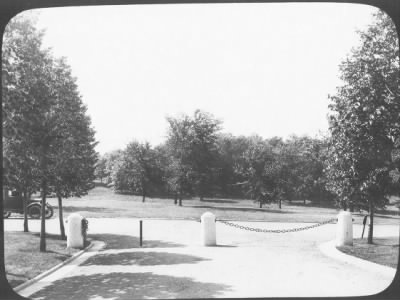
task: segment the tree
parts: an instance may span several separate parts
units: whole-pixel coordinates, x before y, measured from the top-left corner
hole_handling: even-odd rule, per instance
[[[55,60],[49,50],[42,47],[42,39],[43,33],[36,30],[31,20],[21,17],[16,17],[10,22],[5,35],[5,48],[6,58],[4,62],[4,75],[3,113],[4,143],[7,148],[5,158],[8,166],[6,175],[7,183],[16,188],[21,188],[28,194],[41,190],[41,212],[40,251],[46,251],[45,211],[46,207],[46,197],[49,192],[55,191],[59,194],[60,214],[60,224],[63,236],[61,196],[82,194],[89,186],[93,173],[94,157],[94,132],[89,128],[90,122],[82,105],[75,81],[71,75],[70,69],[63,60]]]
[[[21,17],[15,17],[6,28],[4,41],[3,80],[3,125],[4,142],[7,146],[6,158],[10,164],[7,173],[14,170],[20,173],[8,173],[5,177],[19,179],[19,184],[16,188],[26,185],[23,190],[25,194],[25,209],[28,196],[31,192],[40,187],[43,195],[40,250],[45,251],[45,218],[44,213],[47,181],[49,162],[48,151],[57,136],[53,130],[56,119],[53,108],[55,101],[50,83],[52,75],[51,71],[53,62],[48,50],[42,48],[42,39],[43,33],[36,30],[31,20]],[[19,156],[22,163],[18,164],[13,164]],[[16,185],[15,180],[7,181]],[[23,153],[24,147],[30,150]],[[27,168],[21,172],[20,168]]]
[[[191,143],[194,133],[192,127],[192,123],[189,116],[184,116],[179,119],[167,118],[169,125],[168,136],[166,144],[169,158],[168,161],[168,166],[166,171],[168,178],[168,183],[169,189],[175,193],[175,199],[179,198],[179,205],[182,206],[182,198],[184,193],[191,193],[191,185],[189,177],[191,169],[190,161]]]
[[[326,170],[329,180],[329,187],[338,197],[339,204],[345,208],[358,202],[368,206],[370,217],[370,225],[368,239],[368,244],[373,242],[373,226],[374,208],[379,207],[384,207],[387,202],[389,193],[393,191],[390,172],[396,167],[390,155],[395,147],[394,142],[399,137],[400,131],[399,71],[398,42],[395,27],[390,18],[381,11],[374,15],[374,23],[370,25],[366,31],[360,32],[361,44],[358,48],[353,49],[351,54],[340,66],[341,78],[344,84],[338,88],[336,94],[330,97],[331,101],[330,130],[332,136],[330,146],[330,156]]]
[[[121,150],[116,150],[111,152],[104,154],[104,159],[106,160],[105,167],[107,176],[106,179],[106,183],[109,184],[113,185],[116,177],[117,176],[116,174],[120,165],[120,160],[122,159],[122,155],[123,151]]]
[[[323,170],[324,166],[324,162],[326,158],[327,142],[326,138],[311,138],[307,136],[297,137],[299,136],[292,136],[285,142],[284,153],[282,159],[286,173],[285,177],[287,178],[287,197],[292,198],[303,199],[305,204],[306,198],[312,201],[324,199],[331,199],[331,194],[325,189],[325,178]]]
[[[243,159],[240,164],[236,164],[236,172],[240,174],[246,180],[240,183],[247,196],[259,203],[261,209],[263,204],[273,201],[276,197],[278,193],[276,182],[276,178],[274,176],[277,172],[279,165],[273,152],[271,146],[258,136],[252,136],[250,140],[249,146],[243,154]]]
[[[194,192],[200,197],[200,201],[202,201],[205,195],[212,190],[216,171],[216,163],[215,159],[217,151],[216,143],[217,139],[217,133],[220,129],[221,122],[214,118],[211,114],[197,110],[196,110],[193,117],[192,123],[194,134],[193,140],[191,142],[191,160],[190,160],[192,167],[192,180],[194,188]]]
[[[142,202],[145,202],[146,196],[158,190],[162,184],[162,173],[159,169],[156,152],[152,149],[149,143],[141,143],[134,141],[128,144],[119,162],[118,170],[115,174],[115,189],[118,191],[123,191],[135,194],[139,194],[142,195]]]
[[[211,114],[196,110],[193,117],[185,115],[179,118],[167,118],[169,126],[168,133],[168,138],[166,144],[170,155],[170,159],[168,171],[169,177],[168,181],[170,187],[178,196],[181,203],[183,193],[194,193],[198,195],[201,201],[209,189],[212,188],[213,177],[216,169],[214,157],[217,150],[216,144],[217,138],[217,133],[220,129],[220,122],[214,118]]]
[[[2,70],[2,85],[3,141],[4,184],[10,189],[15,189],[23,193],[24,198],[23,202],[24,218],[24,232],[28,231],[27,204],[30,194],[37,190],[39,185],[38,176],[38,166],[35,158],[35,154],[29,146],[30,141],[26,139],[24,133],[30,128],[29,117],[31,112],[27,106],[23,105],[26,101],[25,96],[30,87],[33,83],[34,79],[32,68],[41,50],[35,45],[40,44],[42,34],[35,31],[30,21],[19,17],[10,21],[4,33],[3,45]],[[35,55],[31,55],[33,51]]]
[[[83,104],[74,79],[71,74],[71,69],[66,63],[64,59],[59,59],[54,66],[54,80],[53,87],[56,92],[56,96],[59,101],[57,107],[59,111],[57,114],[59,117],[57,127],[57,131],[61,138],[56,140],[53,150],[55,157],[55,162],[54,171],[49,180],[49,190],[54,191],[58,199],[60,230],[62,239],[66,239],[63,219],[62,198],[74,197],[80,197],[87,194],[88,191],[93,188],[94,170],[97,159],[97,154],[94,148],[97,143],[94,136],[95,132],[91,127],[91,122],[86,113],[87,109]]]
[[[104,156],[99,159],[98,159],[95,170],[95,174],[96,178],[100,179],[100,182],[103,183],[103,178],[107,178],[109,175],[106,168],[107,160]]]

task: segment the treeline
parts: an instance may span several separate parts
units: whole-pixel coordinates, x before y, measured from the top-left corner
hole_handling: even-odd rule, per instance
[[[56,194],[59,202],[59,213],[61,237],[66,239],[62,213],[62,198],[85,195],[93,186],[95,164],[97,160],[95,134],[78,90],[76,80],[72,75],[70,68],[64,59],[54,57],[49,49],[44,48],[42,43],[43,33],[38,31],[30,18],[17,16],[10,21],[4,33],[2,57],[2,106],[3,150],[3,186],[11,190],[16,190],[23,194],[24,224],[24,231],[28,231],[27,202],[33,193],[40,192],[42,199],[40,250],[46,251],[45,210],[46,196],[50,193]]]
[[[286,140],[278,137],[264,139],[259,136],[236,136],[221,133],[222,122],[209,113],[198,110],[191,116],[168,117],[167,141],[152,148],[149,143],[130,142],[125,149],[106,154],[100,159],[96,169],[96,174],[101,180],[113,185],[116,192],[141,195],[144,202],[146,196],[170,197],[180,204],[185,197],[198,197],[201,201],[204,197],[235,198],[247,198],[258,202],[260,207],[266,203],[277,202],[281,205],[281,200],[293,200],[330,201],[334,196],[325,188],[324,163],[327,158],[328,139],[324,138],[314,138],[293,136]]]

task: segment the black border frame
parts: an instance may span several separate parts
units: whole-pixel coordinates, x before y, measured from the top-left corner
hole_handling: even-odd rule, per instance
[[[0,0],[0,28],[1,38],[8,22],[17,14],[26,10],[41,8],[79,6],[122,5],[132,5],[143,4],[147,5],[158,4],[200,4],[233,3],[326,3],[349,4],[361,4],[373,6],[379,8],[391,17],[396,26],[397,31],[400,41],[400,0],[318,0],[299,0],[295,1],[287,0],[219,0],[215,1],[199,0]],[[5,274],[4,253],[4,223],[2,215],[0,218],[0,299],[26,299],[15,292],[9,285]],[[399,257],[397,271],[393,281],[388,288],[376,295],[353,297],[350,299],[400,299],[400,276],[399,272],[400,262],[400,252]],[[336,297],[319,297],[311,299],[331,299]],[[0,210],[3,210],[3,201],[0,201]],[[0,159],[2,160],[4,152],[0,151]],[[0,53],[2,48],[2,37],[0,40]],[[0,80],[0,96],[2,89],[2,83]],[[1,196],[3,188],[0,185],[0,190]],[[0,140],[0,147],[2,150],[2,140]],[[347,297],[337,297],[343,300]],[[289,298],[291,299],[304,299],[306,298]],[[0,63],[3,56],[0,55]],[[0,136],[2,139],[2,132],[0,132]],[[400,239],[400,230],[399,232],[399,241]],[[1,168],[1,174],[3,173]]]

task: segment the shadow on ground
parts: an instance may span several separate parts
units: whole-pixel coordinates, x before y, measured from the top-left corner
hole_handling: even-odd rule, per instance
[[[289,202],[288,200],[283,202],[283,206],[285,205],[289,206],[308,207],[325,208],[334,209],[336,208],[334,203],[332,202],[323,202],[313,201],[315,202],[309,201],[307,200],[306,204],[305,205],[303,201],[293,201]]]
[[[91,257],[83,263],[80,266],[104,265],[141,265],[146,266],[163,265],[186,264],[193,264],[201,261],[210,260],[204,258],[190,255],[173,253],[163,252],[141,252],[132,252],[110,253],[99,254]]]
[[[217,203],[227,203],[234,204],[232,203],[237,203],[239,202],[235,200],[219,199],[202,199],[204,200],[200,200],[200,202],[204,202]]]
[[[15,287],[29,280],[25,275],[17,274],[9,272],[6,271],[6,278],[8,282],[11,287]]]
[[[205,205],[185,205],[185,207],[202,208],[206,208],[216,210],[229,211],[233,211],[252,212],[266,212],[271,213],[290,214],[294,212],[292,212],[286,211],[278,209],[260,208],[254,208],[248,207],[250,208],[240,207],[228,207],[230,206],[224,207],[220,207]]]
[[[395,219],[399,220],[399,216],[393,215],[387,215],[379,214],[375,214],[374,218],[375,216],[376,218],[391,219]]]
[[[394,210],[389,210],[377,209],[375,213],[376,214],[384,215],[395,216],[400,216],[400,208],[398,211]]]
[[[83,211],[97,213],[105,213],[110,212],[114,213],[123,210],[117,209],[112,209],[100,207],[80,206],[63,206],[63,211],[64,213],[83,212]],[[58,210],[58,207],[56,207],[54,208]]]
[[[126,273],[117,272],[113,273],[86,275],[69,277],[56,281],[51,285],[30,296],[32,298],[65,300],[74,299],[90,299],[94,298],[105,299],[113,299],[117,300],[128,299],[163,298],[211,298],[221,296],[223,292],[230,290],[229,286],[221,284],[197,282],[187,277],[178,277],[162,275],[157,275],[150,272],[142,273]]]
[[[175,243],[156,240],[143,240],[142,247],[140,247],[140,242],[138,237],[131,236],[127,235],[107,234],[89,234],[88,238],[92,240],[96,240],[105,242],[106,244],[102,251],[112,249],[119,249],[142,248],[167,248],[178,247],[182,247],[185,245]]]

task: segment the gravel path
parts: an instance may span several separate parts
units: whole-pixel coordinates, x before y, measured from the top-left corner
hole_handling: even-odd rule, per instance
[[[217,221],[217,247],[203,247],[200,243],[200,222],[189,221],[143,220],[144,245],[141,249],[138,245],[139,219],[89,219],[89,235],[94,239],[103,239],[106,243],[105,249],[92,249],[72,264],[65,267],[39,282],[21,291],[21,295],[37,299],[107,299],[180,298],[248,297],[269,297],[358,296],[375,294],[383,290],[392,282],[394,275],[380,274],[352,264],[329,257],[322,253],[318,246],[335,238],[336,224],[330,224],[305,231],[280,234],[250,232],[230,227]],[[239,222],[238,224],[260,228],[278,229],[307,226],[311,224],[299,223]],[[377,225],[375,229],[375,236],[399,236],[399,226],[391,225]],[[21,230],[22,220],[10,220],[5,220],[5,230]],[[52,219],[47,222],[47,232],[58,233],[58,219]],[[362,227],[354,224],[354,237],[360,237]],[[40,223],[34,220],[30,225],[32,231],[38,231]]]

